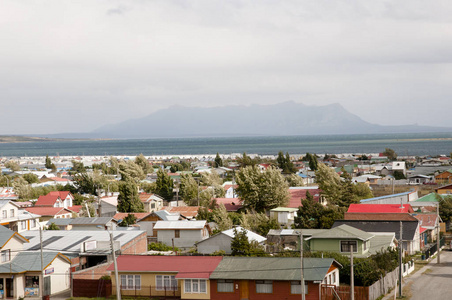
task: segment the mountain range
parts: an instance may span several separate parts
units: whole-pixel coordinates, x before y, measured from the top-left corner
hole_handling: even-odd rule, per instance
[[[429,132],[450,132],[452,128],[421,126],[417,125],[387,126],[372,124],[349,112],[338,103],[322,106],[309,106],[291,101],[272,105],[231,106],[215,107],[194,107],[174,106],[154,112],[142,118],[128,120],[114,124],[103,126],[89,133],[74,133],[51,135],[55,137],[78,138],[82,137],[91,138],[151,138],[174,137],[205,137],[244,136],[279,136],[302,135],[353,134],[400,133]]]

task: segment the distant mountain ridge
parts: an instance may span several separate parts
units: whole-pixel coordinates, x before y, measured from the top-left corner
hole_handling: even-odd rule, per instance
[[[290,102],[278,103],[280,104],[270,105],[233,106],[201,108],[203,107],[192,107],[174,106],[160,110],[142,118],[128,120],[115,124],[103,126],[89,133],[73,134],[65,137],[118,138],[151,138],[174,137],[208,137],[241,136],[279,136],[302,135],[353,134],[398,133],[431,132],[450,132],[452,128],[411,125],[397,126],[385,126],[372,124],[349,112],[338,103],[322,106],[308,106],[300,103]]]

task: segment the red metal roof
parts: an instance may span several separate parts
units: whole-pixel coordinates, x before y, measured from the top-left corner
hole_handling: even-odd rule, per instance
[[[117,221],[118,220],[122,220],[130,214],[135,216],[137,220],[139,220],[151,214],[152,213],[146,212],[144,213],[116,213],[113,217],[113,219]]]
[[[153,256],[131,255],[122,255],[117,258],[118,272],[132,272],[136,273],[141,272],[164,272],[177,273],[176,278],[182,279],[185,278],[197,278],[208,279],[212,273],[221,261],[223,257],[215,256]],[[115,270],[113,264],[106,270],[111,271]]]
[[[403,209],[400,204],[351,204],[349,207],[347,212],[352,213],[413,213],[414,211],[410,204],[403,204]]]
[[[62,200],[61,199],[59,196],[60,195],[50,195],[50,193],[44,196],[40,196],[35,204],[35,206],[47,206],[51,207],[54,206],[58,199]]]
[[[217,205],[221,204],[219,203],[223,204],[228,212],[234,212],[243,207],[241,199],[237,198],[215,198]]]
[[[67,198],[67,196],[71,193],[68,191],[52,191],[47,194],[48,195],[58,195],[62,200],[63,198],[63,200]]]
[[[53,216],[65,214],[71,214],[72,212],[64,208],[60,207],[27,207],[24,209],[31,213],[43,216]]]
[[[180,215],[186,218],[193,218],[197,216],[198,215],[199,207],[200,206],[181,206],[177,207],[167,207],[166,210],[172,213],[180,213]]]

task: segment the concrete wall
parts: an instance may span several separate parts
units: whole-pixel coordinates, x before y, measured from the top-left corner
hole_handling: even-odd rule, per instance
[[[60,257],[58,257],[44,270],[49,270],[53,268],[54,272],[48,275],[44,275],[44,277],[51,277],[51,294],[59,293],[66,290],[70,288],[70,273],[69,271],[70,267],[70,263]]]
[[[180,229],[180,237],[178,238],[175,237],[175,230],[158,230],[158,235],[157,237],[159,242],[163,243],[169,246],[172,246],[172,241],[174,238],[174,245],[179,248],[189,248],[193,247],[195,243],[203,240],[202,230],[186,230]]]
[[[147,253],[147,241],[146,232],[144,232],[128,243],[124,245],[121,246],[121,253],[124,254],[143,254]]]

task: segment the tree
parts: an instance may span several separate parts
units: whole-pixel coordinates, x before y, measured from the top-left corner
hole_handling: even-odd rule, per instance
[[[40,182],[38,176],[32,173],[26,173],[25,175],[24,173],[22,177],[30,184],[34,183],[38,183]]]
[[[76,172],[77,173],[85,173],[86,171],[86,169],[83,163],[84,162],[79,162],[75,160],[72,160],[72,170]]]
[[[283,170],[283,173],[288,174],[296,172],[296,170],[294,166],[292,161],[291,161],[289,153],[287,152],[285,157],[282,151],[279,151],[277,159],[277,163],[279,168]]]
[[[135,164],[139,166],[142,170],[145,175],[149,173],[152,173],[153,169],[149,163],[149,161],[145,158],[143,154],[139,154],[135,159]]]
[[[256,166],[249,166],[236,173],[236,181],[238,186],[236,190],[237,194],[243,201],[245,206],[258,212],[262,212],[266,210],[280,206],[284,206],[288,201],[288,185],[281,173],[276,168],[270,167],[263,172]]]
[[[316,171],[318,168],[318,163],[317,156],[314,154],[306,153],[306,156],[309,163],[309,167],[312,171]]]
[[[340,176],[332,169],[324,164],[320,163],[316,172],[316,182],[318,183],[319,187],[322,191],[322,194],[326,197],[328,201],[335,204],[339,200],[341,199],[341,192],[342,192],[341,188],[342,184]]]
[[[217,209],[216,207],[213,211],[213,217],[212,217],[214,221],[217,225],[220,232],[226,230],[231,229],[233,225],[232,221],[229,217],[225,207],[221,202]]]
[[[326,229],[331,228],[335,220],[342,219],[344,214],[344,210],[340,208],[333,206],[324,207],[324,206],[318,203],[311,200],[305,199],[301,200],[302,205],[300,206],[294,221],[295,228],[316,229]]]
[[[56,171],[56,167],[55,164],[53,164],[49,156],[47,155],[46,154],[45,163],[45,167],[46,169],[50,169],[54,172]]]
[[[198,195],[198,185],[197,183],[191,174],[182,174],[181,176],[179,188],[179,194],[184,201],[188,204],[192,204],[194,199],[197,199]]]
[[[290,187],[295,187],[304,186],[303,178],[296,174],[291,174],[285,178]]]
[[[91,217],[91,218],[96,216],[96,210],[92,201],[83,201],[81,205],[82,206],[80,210],[79,215],[81,217]]]
[[[382,154],[387,157],[390,161],[393,161],[397,159],[397,154],[393,149],[389,148],[385,148],[385,150]]]
[[[47,226],[46,230],[60,230],[60,229],[56,224],[52,222],[49,226]]]
[[[169,175],[164,171],[160,168],[157,173],[157,176],[155,188],[155,193],[162,197],[166,200],[171,200],[173,197],[173,181]]]
[[[244,228],[239,232],[235,227],[234,230],[234,236],[231,242],[231,247],[232,253],[230,253],[234,256],[248,256],[250,252],[250,244],[248,239],[246,230]]]
[[[27,200],[28,199],[32,199],[33,197],[33,190],[27,181],[23,178],[19,176],[14,179],[14,180],[12,184],[14,188],[15,192],[19,197],[19,199]]]
[[[21,169],[18,163],[18,162],[10,160],[5,163],[5,167],[11,169],[13,171],[19,171]]]
[[[436,193],[436,198],[439,204],[439,213],[442,220],[446,223],[450,223],[452,220],[452,196],[447,196],[443,197],[437,194]]]
[[[221,157],[220,156],[218,152],[217,153],[214,161],[215,163],[215,167],[218,168],[223,166],[223,162]]]
[[[251,231],[258,233],[259,235],[266,236],[271,229],[280,229],[281,227],[276,218],[270,218],[264,213],[250,213],[246,214],[242,213],[241,216],[241,226]]]
[[[406,179],[406,178],[402,171],[398,170],[397,170],[393,172],[394,179],[397,180]]]
[[[117,225],[123,227],[129,227],[127,226],[132,225],[136,224],[137,219],[135,215],[133,214],[129,214]]]
[[[119,171],[121,175],[121,180],[129,180],[129,179],[133,180],[137,183],[142,180],[146,178],[146,173],[144,172],[142,167],[137,164],[133,161],[120,161],[119,164]]]
[[[121,182],[119,186],[118,204],[117,208],[119,212],[143,212],[144,208],[143,204],[140,200],[136,183],[132,180],[129,179]]]
[[[259,163],[260,159],[258,157],[253,159],[250,157],[244,152],[242,156],[243,157],[237,157],[236,159],[239,164],[242,168],[249,166],[254,166]]]

